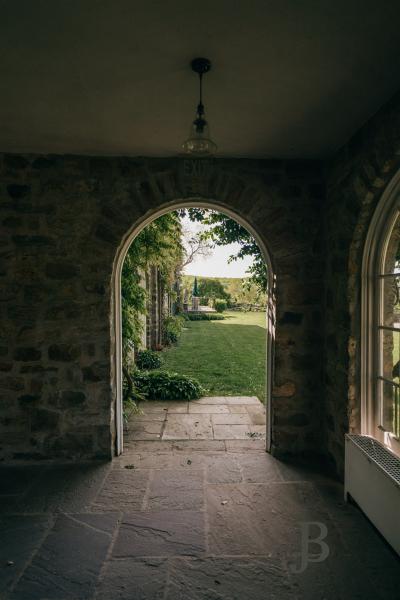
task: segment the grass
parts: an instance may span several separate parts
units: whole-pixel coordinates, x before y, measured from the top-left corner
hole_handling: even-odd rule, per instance
[[[264,403],[265,399],[266,328],[266,318],[265,313],[248,312],[227,312],[223,321],[200,321],[186,322],[184,330],[177,346],[172,347],[163,351],[164,365],[165,369],[197,378],[210,395],[255,395]]]

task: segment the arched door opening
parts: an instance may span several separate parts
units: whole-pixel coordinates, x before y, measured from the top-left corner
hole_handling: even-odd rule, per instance
[[[261,437],[266,439],[266,449],[270,450],[271,436],[271,366],[274,319],[272,266],[265,245],[254,230],[236,214],[211,202],[195,201],[177,203],[154,212],[127,235],[118,257],[115,273],[116,388],[116,451],[119,455],[123,449],[124,419],[129,411],[124,411],[124,397],[140,398],[141,393],[148,397],[166,393],[161,388],[170,387],[166,397],[177,398],[177,389],[183,384],[183,397],[203,397],[196,412],[200,417],[186,416],[186,422],[195,421],[194,439],[227,438],[238,435],[248,439]],[[228,225],[236,224],[237,229],[245,233],[258,253],[257,265],[252,268],[253,281],[263,279],[265,293],[262,297],[263,313],[255,318],[256,312],[243,313],[231,311],[224,316],[217,312],[225,308],[240,309],[219,281],[218,292],[208,290],[210,282],[183,276],[179,245],[164,244],[165,236],[176,235],[184,216],[194,222],[201,222],[200,213],[215,216],[214,227],[221,231],[221,223],[215,215],[221,215],[228,237],[232,232]],[[243,381],[251,381],[251,357],[245,357],[238,369],[236,383],[218,381],[218,369],[214,370],[214,380],[207,372],[204,356],[212,362],[207,346],[193,350],[193,343],[206,343],[199,331],[205,323],[192,323],[201,319],[218,326],[207,329],[213,332],[222,350],[210,346],[210,350],[231,366],[239,360],[241,339],[233,337],[232,321],[239,322],[264,319],[264,346],[258,360],[263,356],[263,373],[265,380],[262,390]],[[121,276],[123,289],[127,282],[126,273],[136,260],[134,288],[141,288],[139,309],[127,325],[126,291],[121,304]],[[149,439],[187,439],[192,435],[179,429],[179,423],[172,432],[170,423],[160,425],[160,416],[149,433]],[[184,331],[181,344],[171,350],[159,352],[168,341],[164,336],[176,336],[175,327],[186,322],[193,335],[199,335],[197,342]],[[258,406],[246,408],[240,404],[260,404],[260,399],[266,404],[266,415],[262,426],[248,426],[248,412],[257,412]],[[178,373],[182,380],[165,381],[167,373]],[[131,377],[127,365],[135,362],[135,378]],[[230,344],[235,351],[225,356],[223,347]],[[143,364],[144,372],[136,370],[138,357]],[[227,397],[237,407],[229,409],[225,401]],[[149,240],[155,250],[153,259],[149,254]],[[200,379],[201,389],[188,391],[190,386],[197,385]],[[254,324],[253,331],[260,335],[260,329]],[[142,398],[141,407],[151,405]],[[160,367],[153,371],[146,371],[146,367]],[[140,347],[151,351],[138,353]],[[225,300],[216,297],[225,293]],[[249,334],[249,327],[240,330]],[[225,418],[220,414],[232,412]],[[205,369],[198,369],[202,361]],[[164,265],[159,260],[163,255]],[[248,243],[244,253],[250,249]],[[189,410],[195,411],[193,404]],[[224,374],[222,367],[221,380]]]

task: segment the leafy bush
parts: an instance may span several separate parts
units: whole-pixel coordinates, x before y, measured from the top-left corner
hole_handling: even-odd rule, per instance
[[[147,370],[156,369],[161,367],[163,362],[161,357],[157,352],[147,349],[145,350],[140,350],[137,354],[135,362],[136,366],[141,370]]]
[[[163,331],[164,343],[168,345],[173,344],[177,342],[181,334],[183,328],[184,320],[181,316],[169,316],[164,319],[163,326]]]
[[[227,304],[226,300],[222,299],[215,299],[214,306],[215,310],[219,313],[222,313],[227,308]]]
[[[134,377],[135,384],[142,394],[146,395],[149,399],[160,400],[189,400],[198,398],[205,394],[205,391],[197,380],[180,374],[163,371],[154,371],[150,372],[137,372]]]
[[[198,321],[205,320],[209,321],[216,320],[224,320],[225,318],[222,314],[210,313],[189,313],[188,316],[188,320],[193,321]]]

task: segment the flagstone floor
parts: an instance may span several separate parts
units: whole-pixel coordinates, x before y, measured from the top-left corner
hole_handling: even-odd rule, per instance
[[[141,414],[132,415],[125,436],[127,443],[132,440],[179,440],[190,439],[194,440],[211,439],[219,440],[234,439],[265,438],[266,426],[265,408],[256,397],[243,396],[229,397],[206,397],[188,402],[176,401],[153,402],[149,401],[140,403]]]
[[[310,465],[282,463],[265,452],[265,440],[246,436],[254,426],[253,403],[200,403],[168,407],[164,415],[155,404],[145,406],[143,422],[156,424],[153,434],[147,427],[135,435],[156,435],[155,439],[135,439],[132,428],[126,438],[125,453],[110,463],[0,467],[0,600],[400,600],[400,562],[356,506],[343,502],[343,486]],[[241,439],[215,439],[215,428],[219,426],[248,426]],[[329,554],[323,557],[320,544],[307,545],[308,539],[323,536]],[[216,422],[213,417],[243,415],[245,422]],[[200,431],[189,418],[209,415],[201,427],[201,438],[191,438]],[[304,563],[306,568],[301,571],[302,557],[317,560]],[[165,435],[180,437],[187,433],[187,439],[166,439]],[[230,411],[212,411],[227,405]],[[179,418],[184,419],[181,429],[177,430]],[[234,407],[246,407],[236,413]]]

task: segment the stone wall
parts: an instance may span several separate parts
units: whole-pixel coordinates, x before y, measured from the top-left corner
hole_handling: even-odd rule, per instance
[[[2,459],[111,457],[113,452],[115,388],[112,294],[114,263],[124,240],[135,225],[162,207],[183,199],[201,198],[234,211],[254,228],[267,247],[275,270],[277,313],[274,367],[273,422],[273,449],[277,454],[320,451],[321,447],[322,362],[321,349],[323,342],[322,299],[323,295],[322,208],[324,193],[323,169],[319,162],[243,160],[191,161],[179,159],[141,159],[64,156],[0,155],[0,275],[1,279],[0,380],[0,434]]]
[[[344,434],[349,431],[360,432],[360,287],[363,250],[369,225],[378,201],[390,180],[400,167],[400,95],[397,95],[364,126],[336,156],[330,165],[327,178],[327,201],[325,215],[326,264],[325,323],[326,331],[325,340],[325,436],[327,453],[336,471],[343,474],[343,453]]]

